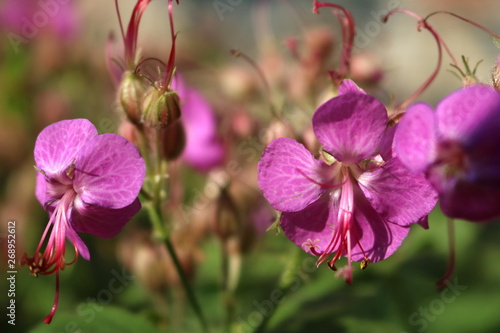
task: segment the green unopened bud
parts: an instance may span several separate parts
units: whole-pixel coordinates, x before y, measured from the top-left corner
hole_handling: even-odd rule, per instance
[[[133,124],[138,125],[141,120],[142,101],[145,91],[145,85],[141,78],[136,74],[130,71],[126,71],[123,76],[122,80],[118,89],[118,100],[121,106],[127,117]]]
[[[164,93],[152,86],[146,93],[142,104],[143,108],[142,121],[146,126],[155,127],[165,127],[176,122],[181,116],[180,101],[177,92],[169,91]]]
[[[181,121],[178,120],[169,126],[160,128],[161,142],[161,146],[160,148],[163,155],[167,160],[173,160],[179,157],[185,147],[186,139],[184,127]]]

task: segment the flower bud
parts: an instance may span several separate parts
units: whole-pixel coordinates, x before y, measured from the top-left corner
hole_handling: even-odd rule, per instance
[[[118,100],[121,106],[127,117],[133,124],[138,125],[141,120],[142,99],[145,92],[145,87],[144,83],[140,77],[133,72],[129,71],[126,71],[123,76],[122,80],[118,89]]]
[[[137,147],[139,147],[139,135],[137,127],[127,120],[123,119],[121,122],[118,129],[118,134],[120,135],[132,143]]]
[[[176,92],[168,91],[164,93],[152,86],[146,93],[142,104],[143,108],[142,120],[147,126],[154,127],[165,127],[176,122],[180,118],[181,112],[179,96]]]
[[[238,214],[238,210],[234,201],[227,189],[222,189],[222,190],[216,204],[216,208],[214,226],[214,231],[219,238],[224,241],[228,239],[229,237],[238,235],[240,230],[241,224]]]
[[[500,90],[500,57],[498,57],[495,65],[492,72],[491,77],[492,75],[492,80],[493,86],[496,90]]]
[[[168,160],[173,160],[179,157],[185,147],[186,139],[185,131],[182,122],[178,120],[169,126],[160,128],[161,142],[161,147],[159,147],[164,157]]]

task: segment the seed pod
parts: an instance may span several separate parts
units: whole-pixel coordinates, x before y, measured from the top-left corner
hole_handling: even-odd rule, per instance
[[[121,106],[127,117],[133,124],[137,125],[140,123],[142,114],[142,100],[146,89],[144,83],[140,77],[136,74],[130,71],[126,71],[123,76],[122,80],[118,89],[118,100]]]
[[[178,120],[171,124],[167,127],[160,127],[161,143],[161,147],[159,147],[164,157],[168,160],[173,160],[179,157],[183,150],[185,146],[186,141],[186,137],[184,127],[181,121]]]
[[[146,93],[142,104],[143,108],[142,121],[147,126],[158,128],[159,127],[166,127],[169,125],[173,124],[180,118],[181,112],[179,97],[176,92],[168,91],[164,93],[152,86]]]
[[[240,233],[241,223],[238,215],[238,210],[234,201],[227,189],[222,189],[219,197],[216,203],[216,208],[214,226],[214,231],[219,238],[224,241],[228,239],[229,237],[238,235]]]

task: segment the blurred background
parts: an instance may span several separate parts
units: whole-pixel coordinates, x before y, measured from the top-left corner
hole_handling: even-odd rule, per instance
[[[174,6],[175,28],[178,32],[177,67],[190,86],[196,88],[210,103],[217,121],[217,135],[225,146],[225,161],[209,173],[179,162],[176,167],[178,192],[176,204],[171,206],[171,221],[180,220],[190,227],[177,227],[176,243],[184,266],[191,279],[214,332],[225,332],[228,315],[233,322],[229,327],[235,332],[251,332],[264,320],[268,320],[267,332],[500,332],[500,265],[494,264],[500,256],[500,224],[496,221],[482,224],[456,221],[456,271],[452,286],[439,293],[434,285],[445,272],[448,261],[447,223],[437,207],[429,219],[429,231],[415,225],[400,249],[389,259],[354,272],[354,284],[347,285],[325,266],[314,268],[314,259],[298,250],[284,235],[265,231],[273,222],[274,212],[262,203],[256,183],[256,165],[269,138],[270,122],[268,92],[273,103],[293,117],[295,129],[307,131],[311,116],[320,101],[329,96],[326,70],[338,67],[341,39],[339,24],[327,9],[314,16],[311,1],[183,0]],[[140,212],[115,239],[107,240],[81,235],[91,252],[91,261],[81,260],[62,271],[59,309],[51,325],[41,322],[53,306],[54,276],[31,277],[27,267],[17,266],[15,298],[16,326],[9,325],[5,313],[9,300],[7,274],[7,221],[16,220],[16,256],[18,263],[25,252],[33,254],[49,218],[34,196],[35,180],[33,149],[36,137],[44,127],[59,120],[79,117],[91,119],[100,133],[118,132],[123,117],[115,100],[116,90],[106,59],[106,46],[113,56],[123,49],[114,1],[2,0],[0,4],[0,227],[2,250],[0,299],[2,332],[197,332],[199,328],[167,256],[150,241],[147,216]],[[437,47],[430,33],[416,30],[416,19],[397,13],[384,25],[379,18],[393,8],[407,8],[423,16],[437,10],[450,10],[499,33],[500,1],[439,0],[337,1],[355,15],[357,35],[351,76],[364,88],[387,104],[406,99],[430,74],[437,63]],[[429,20],[458,60],[464,54],[472,67],[481,60],[476,77],[488,84],[500,50],[486,33],[451,16],[437,15]],[[139,46],[144,56],[167,60],[171,45],[166,0],[154,0],[145,12],[139,30]],[[433,105],[462,84],[450,71],[450,58],[445,55],[440,75],[419,99]],[[323,47],[328,57],[321,58],[323,71],[308,73],[301,72],[288,46],[291,40],[297,42],[303,55]],[[216,220],[222,206],[246,221],[234,243],[222,236]],[[230,298],[224,292],[221,268],[230,261],[239,267],[239,281]],[[243,171],[231,178],[229,206],[223,191],[214,196],[210,186],[225,181],[231,161]],[[267,92],[249,61],[231,55],[230,49],[238,49],[258,65],[270,85]],[[122,19],[127,26],[135,0],[119,0]],[[294,285],[284,296],[280,284],[284,270]],[[114,43],[107,45],[110,32],[115,36]]]

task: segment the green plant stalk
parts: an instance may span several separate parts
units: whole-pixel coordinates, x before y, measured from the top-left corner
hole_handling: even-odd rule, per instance
[[[203,313],[202,309],[197,299],[193,289],[183,269],[174,247],[170,240],[170,233],[167,229],[164,223],[162,208],[162,203],[166,197],[162,191],[165,177],[161,176],[167,174],[166,165],[160,151],[160,135],[158,130],[156,134],[156,148],[155,163],[151,163],[150,159],[150,154],[144,133],[140,132],[140,144],[141,152],[147,163],[147,177],[152,188],[150,193],[146,188],[144,192],[150,194],[148,202],[144,205],[147,210],[153,229],[155,239],[161,242],[165,245],[168,252],[171,257],[185,293],[194,312],[201,326],[204,333],[209,333],[208,325]]]
[[[170,240],[169,235],[162,221],[161,212],[156,209],[155,205],[146,205],[147,209],[154,229],[155,229],[155,237],[164,243],[170,256],[171,256],[173,262],[180,279],[181,283],[191,306],[194,311],[196,316],[202,327],[204,333],[208,333],[209,331],[207,322],[204,316],[203,312],[190,283],[187,276],[184,271],[176,252]]]
[[[294,247],[291,255],[291,259],[287,261],[287,264],[284,269],[278,283],[278,287],[283,293],[282,300],[286,297],[291,290],[293,283],[295,275],[294,273],[298,265],[299,260],[301,251],[299,247]],[[258,325],[252,333],[261,333],[265,332],[266,327],[268,323],[272,316],[277,310],[278,305],[282,303],[282,302],[276,304],[274,309],[270,315],[265,316],[259,326]]]

